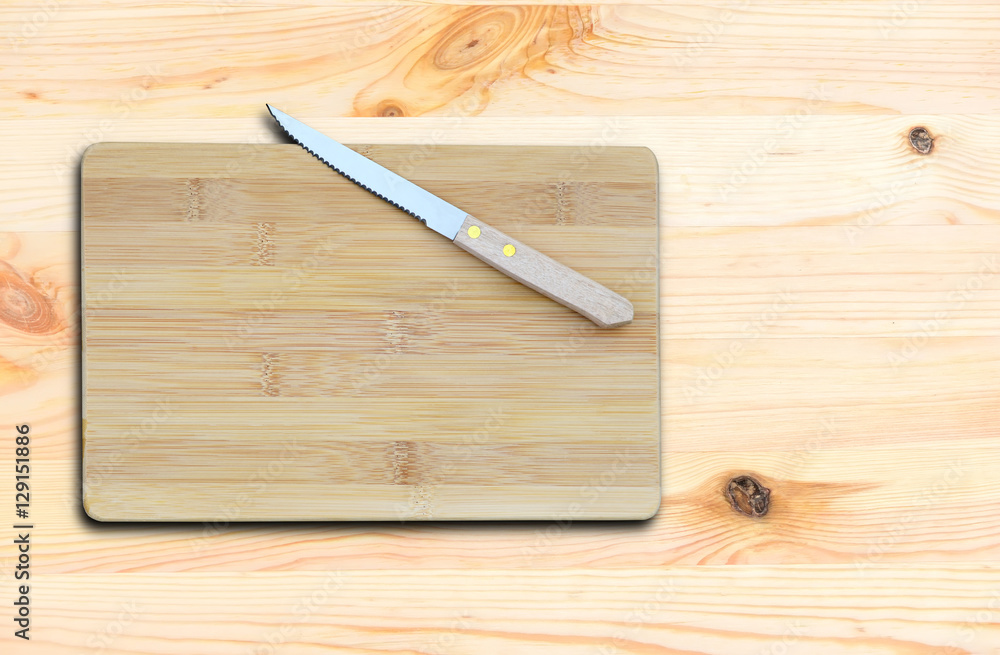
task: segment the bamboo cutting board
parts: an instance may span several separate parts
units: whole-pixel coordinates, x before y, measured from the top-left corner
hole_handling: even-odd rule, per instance
[[[607,331],[488,267],[408,216],[337,175],[297,146],[101,143],[87,150],[82,167],[84,505],[97,520],[201,520],[645,519],[655,513],[660,500],[657,269],[656,162],[645,148],[354,146],[358,150],[510,234],[629,298],[635,307],[634,323]]]

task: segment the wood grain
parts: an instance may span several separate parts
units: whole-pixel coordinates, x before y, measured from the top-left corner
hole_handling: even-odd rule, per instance
[[[45,648],[46,653],[70,653],[93,649],[114,653],[153,653],[183,649],[230,654],[294,650],[318,652],[332,644],[343,652],[445,653],[474,651],[575,654],[581,652],[621,652],[730,655],[791,652],[890,655],[901,653],[995,653],[1000,634],[996,620],[1000,607],[1000,574],[994,569],[942,565],[915,577],[910,567],[885,567],[876,578],[845,573],[841,567],[757,567],[752,577],[742,567],[642,568],[620,571],[584,569],[542,570],[326,571],[241,574],[116,574],[110,583],[105,575],[39,576],[37,599],[39,615],[64,617]],[[13,647],[9,631],[3,631],[2,644]]]
[[[406,3],[342,6],[340,1],[303,6],[269,2],[252,5],[224,0],[183,5],[61,2],[55,11],[27,3],[5,4],[1,14],[7,55],[17,66],[4,67],[2,83],[11,95],[2,115],[11,118],[83,115],[112,123],[139,114],[158,117],[246,115],[268,101],[311,123],[318,117],[347,116],[600,115],[778,115],[795,113],[804,103],[817,112],[842,114],[991,113],[1000,108],[994,38],[1000,19],[996,3],[921,2],[903,5],[895,0],[762,4],[739,0],[733,2],[555,6],[503,2],[488,6],[438,6]],[[101,48],[93,47],[94,25],[102,29]],[[138,43],[149,56],[133,56]]]
[[[72,653],[305,652],[610,652],[995,654],[1000,533],[997,510],[996,295],[1000,279],[981,277],[979,266],[995,251],[1000,212],[1000,134],[995,2],[619,2],[582,6],[562,2],[394,3],[379,6],[353,0],[162,3],[21,0],[0,6],[0,181],[0,255],[33,290],[3,296],[11,322],[0,324],[0,406],[12,421],[32,423],[36,459],[34,629],[28,649],[1,631],[4,652]],[[477,523],[138,524],[115,526],[89,521],[80,506],[77,165],[83,148],[96,141],[243,143],[250,159],[259,143],[279,143],[262,103],[278,103],[318,128],[357,144],[560,145],[576,148],[582,159],[608,145],[649,146],[660,160],[664,503],[656,518],[641,525],[568,521]],[[772,490],[769,512],[756,520],[731,510],[724,494],[728,479],[747,473]],[[20,331],[29,310],[47,305],[57,321],[46,334]],[[16,553],[7,534],[0,541],[0,578],[10,581]],[[934,135],[934,149],[923,156],[906,139],[917,125]],[[785,290],[796,296],[775,321],[766,320]],[[0,600],[10,608],[13,586],[0,583]],[[962,304],[948,299],[954,291],[976,291]],[[127,293],[112,276],[103,292]],[[230,242],[202,245],[220,257]]]
[[[398,171],[418,152],[423,159],[412,180],[460,206],[492,207],[498,223],[513,234],[531,230],[533,242],[569,264],[630,294],[641,317],[627,329],[593,335],[584,319],[479,262],[409,217],[339,176],[297,146],[260,146],[251,162],[239,145],[101,144],[89,148],[82,166],[84,505],[99,520],[335,520],[538,519],[569,511],[578,519],[648,519],[659,505],[659,389],[657,349],[656,166],[647,149],[614,148],[575,173],[572,148],[417,148],[358,146],[359,151]],[[560,196],[587,193],[572,210],[559,205]],[[608,250],[607,234],[628,234]]]

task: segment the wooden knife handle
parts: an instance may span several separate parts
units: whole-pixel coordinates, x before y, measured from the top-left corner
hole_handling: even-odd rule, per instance
[[[456,245],[526,286],[581,314],[603,328],[611,328],[629,324],[633,319],[633,306],[628,300],[587,277],[508,236],[480,220],[468,215],[454,240]]]

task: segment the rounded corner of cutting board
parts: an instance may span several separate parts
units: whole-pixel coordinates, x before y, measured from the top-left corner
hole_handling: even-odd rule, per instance
[[[100,522],[114,521],[114,517],[110,517],[104,512],[100,508],[101,503],[95,498],[93,493],[84,489],[81,500],[83,509],[87,516],[93,520]]]
[[[661,485],[658,484],[654,487],[649,488],[650,497],[645,501],[649,504],[642,505],[638,510],[638,514],[635,520],[648,520],[654,518],[659,512],[662,501],[662,494]]]

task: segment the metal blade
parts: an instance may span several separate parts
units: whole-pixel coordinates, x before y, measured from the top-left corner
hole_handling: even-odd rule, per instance
[[[467,213],[369,159],[267,104],[271,114],[286,133],[301,146],[320,160],[353,182],[417,218],[434,230],[452,240],[456,237]]]

